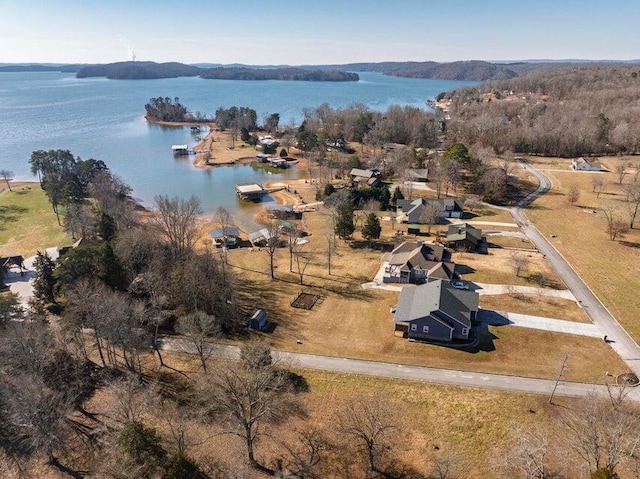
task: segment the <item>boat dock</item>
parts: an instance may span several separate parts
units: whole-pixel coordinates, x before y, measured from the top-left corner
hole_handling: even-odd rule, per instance
[[[286,186],[280,186],[273,188],[266,188],[259,184],[250,183],[252,184],[236,184],[235,189],[238,196],[242,199],[252,201],[258,201],[265,195],[278,191],[282,190],[286,188]]]
[[[194,150],[189,147],[187,147],[189,146],[185,144],[183,145],[172,145],[171,149],[172,149],[173,154],[177,156],[183,156],[195,154]]]
[[[287,160],[283,158],[279,158],[266,154],[257,154],[256,157],[257,161],[261,163],[266,163],[272,166],[272,167],[284,169],[288,168],[289,164]]]
[[[269,193],[269,191],[259,184],[236,184],[235,187],[237,195],[241,198],[245,200],[254,201],[261,199],[262,196]]]

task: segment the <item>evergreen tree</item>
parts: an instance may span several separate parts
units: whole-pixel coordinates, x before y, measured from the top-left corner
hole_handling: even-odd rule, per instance
[[[166,471],[163,476],[163,479],[205,479],[209,477],[202,472],[196,462],[189,457],[183,454],[179,454],[170,460],[166,467]]]
[[[55,303],[54,293],[55,281],[54,275],[55,263],[47,252],[42,253],[38,251],[34,265],[35,269],[35,277],[33,282],[34,296],[35,298],[48,303]]]
[[[165,457],[166,452],[161,445],[161,439],[155,429],[147,428],[141,423],[137,421],[132,421],[125,426],[120,435],[119,440],[120,445],[130,458],[139,464],[160,461]]]
[[[392,203],[394,206],[397,205],[397,201],[400,200],[404,199],[404,196],[400,188],[400,186],[396,186],[396,187],[393,193],[392,199]]]
[[[366,221],[362,230],[362,234],[365,239],[369,242],[380,237],[381,229],[381,225],[379,219],[375,213],[370,213],[367,217]]]
[[[345,239],[351,236],[355,230],[355,227],[353,219],[353,208],[350,202],[346,202],[338,206],[337,211],[337,216],[335,224],[335,232],[341,239]]]

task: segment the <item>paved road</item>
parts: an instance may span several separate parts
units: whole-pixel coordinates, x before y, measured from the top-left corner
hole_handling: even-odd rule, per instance
[[[521,165],[535,175],[540,183],[537,190],[519,202],[517,206],[511,209],[512,216],[521,226],[526,235],[545,256],[567,286],[601,332],[606,335],[612,347],[634,373],[640,377],[640,347],[626,332],[565,259],[527,218],[523,209],[533,201],[551,189],[551,182],[547,177],[527,163],[521,161]]]
[[[297,367],[360,375],[383,377],[395,379],[419,381],[438,384],[502,390],[516,392],[549,395],[553,389],[556,381],[494,374],[442,369],[353,359],[278,351],[273,351],[274,358],[286,364]],[[587,397],[593,394],[600,395],[608,395],[606,386],[571,382],[560,382],[555,394],[560,396]],[[188,341],[177,338],[164,338],[159,342],[162,349],[182,352],[191,354],[195,351]],[[212,344],[214,355],[239,359],[239,348],[234,346]],[[640,403],[640,389],[630,390],[628,398]]]

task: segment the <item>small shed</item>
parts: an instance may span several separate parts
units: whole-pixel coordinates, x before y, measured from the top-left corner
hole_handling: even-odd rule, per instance
[[[254,313],[249,320],[248,324],[248,328],[257,331],[266,331],[270,329],[270,324],[268,320],[268,316],[266,311],[262,309],[257,309]]]

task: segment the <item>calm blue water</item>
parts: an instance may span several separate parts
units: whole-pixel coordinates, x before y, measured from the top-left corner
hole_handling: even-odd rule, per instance
[[[172,144],[195,143],[188,128],[165,128],[148,124],[143,117],[145,104],[151,97],[162,96],[176,97],[191,110],[211,115],[218,107],[247,106],[255,109],[260,120],[265,113],[279,113],[282,124],[300,123],[303,107],[315,107],[325,102],[337,109],[358,102],[380,112],[393,104],[426,107],[426,101],[441,92],[473,83],[466,82],[396,78],[374,73],[362,73],[360,82],[263,82],[212,80],[185,78],[157,80],[113,81],[102,79],[76,79],[73,74],[51,73],[0,73],[0,168],[12,170],[18,179],[33,179],[29,171],[28,159],[34,150],[67,149],[79,157],[102,159],[134,189],[134,195],[149,205],[157,194],[186,197],[194,194],[200,197],[205,211],[213,211],[220,205],[238,213],[241,204],[235,198],[233,185],[240,182],[260,182],[298,176],[295,168],[271,176],[263,170],[249,166],[223,167],[205,171],[194,168],[189,159],[175,159],[170,150]]]

